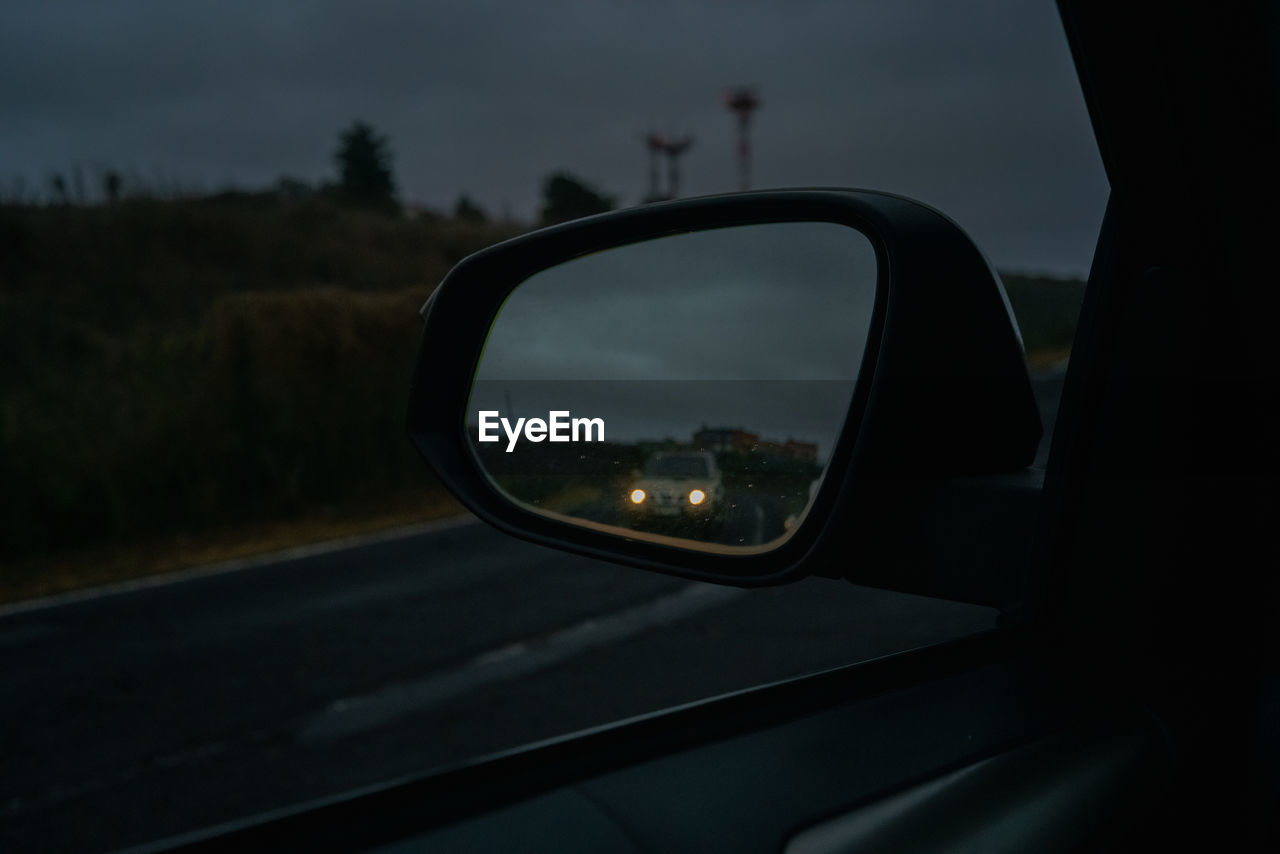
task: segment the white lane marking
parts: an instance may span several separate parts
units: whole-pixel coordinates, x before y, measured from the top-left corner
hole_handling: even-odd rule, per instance
[[[526,639],[483,653],[463,665],[419,679],[394,683],[368,694],[340,699],[303,721],[297,733],[300,739],[309,741],[328,740],[369,730],[466,694],[484,686],[531,674],[590,650],[639,633],[649,628],[671,623],[726,602],[746,592],[742,589],[695,583],[666,596],[610,614],[594,617],[540,639]]]
[[[261,568],[293,560],[317,556],[480,523],[478,518],[469,514],[442,520],[413,524],[369,534],[355,535],[248,557],[229,560],[152,576],[118,582],[21,601],[0,606],[0,619],[11,615],[47,609],[78,602],[89,601],[127,593],[166,586],[196,579]]]
[[[761,505],[757,502],[754,506],[754,512],[755,522],[753,543],[759,545],[764,543],[764,534],[763,529],[765,517],[764,511]]]

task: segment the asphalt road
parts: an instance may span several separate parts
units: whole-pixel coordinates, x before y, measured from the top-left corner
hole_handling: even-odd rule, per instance
[[[731,545],[762,545],[780,537],[785,533],[786,514],[782,502],[772,495],[730,490],[725,495],[722,508],[704,517],[665,518],[661,517],[629,518],[617,501],[599,500],[564,510],[569,516],[631,529],[698,541]]]
[[[815,579],[784,588],[748,592],[696,584],[580,558],[517,541],[466,520],[358,545],[28,609],[0,611],[0,758],[0,852],[110,850],[438,767],[501,749],[709,696],[945,640],[994,625],[993,611]]]

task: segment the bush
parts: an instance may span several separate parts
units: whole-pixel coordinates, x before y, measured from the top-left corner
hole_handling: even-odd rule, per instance
[[[224,194],[218,198],[180,201],[128,200],[108,207],[0,208],[1,244],[14,250],[0,271],[0,461],[0,559],[8,560],[68,548],[282,517],[321,507],[354,506],[434,483],[404,435],[406,398],[421,325],[417,310],[455,259],[514,233],[513,227],[400,218],[346,210],[320,199],[294,204]]]
[[[1041,354],[1061,354],[1070,350],[1084,295],[1085,282],[1078,279],[1063,279],[1006,274],[1002,274],[1004,285],[1024,340],[1029,359]]]

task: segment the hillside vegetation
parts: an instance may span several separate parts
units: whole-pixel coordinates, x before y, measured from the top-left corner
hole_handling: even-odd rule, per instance
[[[516,233],[517,228],[436,218],[407,219],[345,209],[319,199],[289,206],[248,196],[162,202],[142,200],[97,207],[0,208],[0,543],[0,561],[92,543],[296,514],[317,505],[350,506],[434,484],[404,437],[403,419],[422,301],[455,261],[475,250]]]
[[[1045,368],[1064,360],[1069,354],[1084,294],[1085,282],[1079,279],[1066,279],[1001,273],[1003,282],[1022,335],[1030,364],[1033,369]]]
[[[322,198],[288,202],[272,195],[226,194],[218,197],[166,201],[137,199],[99,206],[0,206],[0,539],[0,564],[62,551],[295,517],[323,510],[332,516],[398,495],[428,502],[441,491],[404,437],[403,421],[422,302],[451,266],[468,253],[519,232],[518,226],[489,224],[476,218],[405,217],[347,208]],[[1010,276],[1006,284],[1032,355],[1066,353],[1079,304],[1080,284]]]

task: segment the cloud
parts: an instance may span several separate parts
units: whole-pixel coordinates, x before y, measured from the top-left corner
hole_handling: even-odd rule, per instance
[[[736,190],[735,125],[719,100],[723,87],[758,85],[763,103],[753,130],[756,186],[861,186],[912,195],[944,209],[968,229],[1001,268],[1084,272],[1105,204],[1106,185],[1059,21],[1051,4],[854,3],[790,2],[543,2],[532,4],[473,2],[225,0],[204,4],[133,0],[47,3],[18,0],[0,10],[0,72],[8,84],[1,93],[0,187],[17,174],[33,181],[77,162],[164,172],[192,184],[266,183],[285,173],[317,181],[329,175],[338,131],[359,117],[390,136],[404,197],[443,208],[464,191],[490,209],[532,218],[541,177],[566,168],[633,203],[646,191],[647,167],[639,135],[648,130],[692,132],[698,140],[684,159],[683,188],[687,195]]]
[[[863,234],[846,226],[818,221],[730,227],[671,236],[594,253],[545,270],[520,284],[504,304],[488,339],[477,375],[483,379],[546,380],[669,380],[674,381],[851,380],[857,378],[870,327],[876,288],[877,264],[873,245]]]

